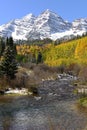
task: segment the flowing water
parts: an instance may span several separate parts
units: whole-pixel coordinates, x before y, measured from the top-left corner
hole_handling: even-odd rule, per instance
[[[36,100],[35,98],[26,96],[20,96],[16,97],[10,96],[0,96],[0,130],[87,130],[87,115],[86,111],[85,113],[81,111],[76,108],[75,100],[56,100],[46,103],[41,100]]]

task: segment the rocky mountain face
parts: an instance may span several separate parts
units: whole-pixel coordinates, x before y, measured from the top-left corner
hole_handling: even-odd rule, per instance
[[[33,14],[29,14],[20,19],[17,19],[13,20],[6,24],[0,26],[0,36],[4,37],[8,37],[12,36],[14,39],[15,40],[26,40],[28,39],[33,40],[37,39],[52,38],[50,39],[54,40],[62,38],[73,37],[77,35],[82,35],[82,34],[87,32],[87,19],[78,19],[71,23],[68,22],[62,19],[60,16],[53,12],[47,9],[47,10],[42,13],[37,17],[36,18]]]
[[[72,23],[73,30],[74,30],[81,31],[79,30],[83,31],[87,31],[87,18],[83,18],[85,19],[78,19],[73,22]]]
[[[10,22],[1,26],[0,27],[0,35],[3,37],[7,37],[14,36],[12,37],[16,40],[20,39],[23,40],[21,39],[26,40],[26,36],[28,32],[29,33],[32,29],[34,22],[35,18],[36,17],[31,14],[29,14],[27,15],[21,19],[17,19],[13,20]]]

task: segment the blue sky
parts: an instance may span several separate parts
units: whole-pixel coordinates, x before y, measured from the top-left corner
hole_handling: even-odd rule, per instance
[[[74,20],[75,19],[79,18],[83,18],[87,17],[87,0],[0,0],[0,25],[8,22],[13,19],[20,18],[28,14],[28,13],[32,13],[37,16],[39,14],[45,10],[48,9],[52,10],[52,11],[57,13],[58,14],[63,18],[66,20],[70,21],[70,22]]]

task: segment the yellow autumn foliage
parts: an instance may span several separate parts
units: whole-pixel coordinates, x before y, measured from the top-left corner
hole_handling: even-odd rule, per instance
[[[83,64],[87,64],[87,36],[84,37],[76,40],[74,40],[67,42],[61,43],[63,44],[56,45],[52,43],[48,44],[45,44],[41,46],[35,45],[26,45],[28,44],[21,45],[17,45],[17,50],[18,54],[27,56],[31,54],[35,55],[36,57],[39,51],[40,51],[42,55],[43,59],[43,62],[51,66],[69,65],[73,63]]]

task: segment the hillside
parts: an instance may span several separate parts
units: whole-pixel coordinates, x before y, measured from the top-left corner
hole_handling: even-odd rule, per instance
[[[21,58],[24,58],[25,62],[30,61],[32,59],[33,59],[37,58],[38,52],[41,52],[42,56],[43,62],[51,66],[52,66],[69,65],[73,63],[82,64],[87,64],[87,36],[80,38],[76,40],[68,41],[70,42],[65,42],[61,44],[57,44],[56,46],[55,42],[50,42],[49,44],[45,44],[38,46],[40,45],[32,45],[34,44],[30,45],[26,44],[26,43],[21,45],[17,45],[17,47],[18,55],[22,55],[23,57]]]

